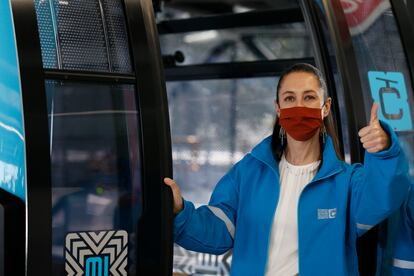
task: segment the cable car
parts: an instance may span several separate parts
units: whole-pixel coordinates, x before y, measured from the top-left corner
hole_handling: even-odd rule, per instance
[[[307,62],[319,67],[327,79],[330,96],[334,98],[333,112],[346,162],[363,162],[363,149],[359,143],[358,130],[367,124],[371,105],[375,100],[380,106],[380,119],[387,121],[396,131],[410,163],[410,174],[414,175],[413,85],[414,43],[411,18],[412,3],[398,0],[336,1],[304,0],[292,1],[126,0],[7,0],[0,3],[0,30],[3,38],[0,44],[0,182],[0,275],[169,275],[173,272],[200,275],[229,275],[231,266],[231,252],[219,256],[190,252],[173,245],[172,229],[173,221],[171,194],[162,181],[165,176],[173,176],[182,185],[183,195],[198,204],[205,204],[218,178],[270,131],[273,118],[273,102],[277,79],[283,70],[298,62]],[[389,269],[376,264],[386,262],[394,222],[389,220],[369,231],[357,241],[360,275],[374,275]]]

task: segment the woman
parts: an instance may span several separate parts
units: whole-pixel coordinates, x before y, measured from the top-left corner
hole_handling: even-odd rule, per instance
[[[176,243],[190,250],[219,254],[233,248],[231,275],[358,275],[357,259],[355,246],[356,238],[384,219],[400,206],[408,190],[407,165],[399,146],[395,133],[385,124],[379,121],[377,115],[378,106],[374,104],[372,108],[370,124],[358,133],[366,151],[364,164],[348,165],[341,160],[330,113],[331,99],[327,95],[327,87],[319,70],[309,64],[297,64],[281,75],[277,88],[275,106],[278,118],[272,135],[261,142],[226,174],[216,186],[208,205],[195,209],[192,203],[182,199],[178,186],[172,179],[167,178],[163,181],[172,188],[174,199],[175,226],[174,235]]]

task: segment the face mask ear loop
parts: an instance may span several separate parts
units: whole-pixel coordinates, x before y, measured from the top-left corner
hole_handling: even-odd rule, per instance
[[[322,126],[320,130],[320,136],[321,134],[323,144],[325,144],[327,133],[326,128],[324,123],[322,123]]]
[[[326,128],[324,122],[324,118],[323,109],[326,103],[326,101],[324,101],[321,108],[322,112],[322,126],[320,130],[320,136],[322,137],[322,141],[324,145],[325,144],[327,133]]]
[[[284,146],[284,142],[286,133],[284,129],[282,128],[284,127],[280,127],[279,136],[279,137],[281,141],[281,145],[282,147]]]
[[[324,119],[324,115],[323,108],[325,107],[326,103],[326,101],[324,101],[321,107],[321,111],[322,111],[321,115],[322,117],[322,121]]]

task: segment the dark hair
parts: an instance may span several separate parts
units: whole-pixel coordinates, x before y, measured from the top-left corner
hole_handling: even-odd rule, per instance
[[[292,73],[304,72],[312,74],[318,81],[321,89],[323,93],[323,98],[324,102],[327,100],[328,96],[326,83],[320,70],[313,66],[309,64],[303,63],[299,63],[294,65],[282,73],[279,79],[276,92],[276,100],[279,104],[279,91],[283,81],[286,76]],[[283,147],[279,136],[280,128],[278,117],[276,118],[273,129],[272,140],[271,147],[272,145],[272,151],[274,158],[279,162],[286,146],[286,141],[283,142]],[[330,113],[323,121],[328,135],[331,136],[335,150],[338,159],[343,160],[343,158],[340,150],[338,138],[332,114]],[[323,142],[320,138],[321,150],[323,150]]]

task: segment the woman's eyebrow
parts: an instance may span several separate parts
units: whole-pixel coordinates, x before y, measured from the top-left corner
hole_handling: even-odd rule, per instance
[[[305,93],[318,93],[314,90],[307,90],[305,91],[303,92]]]
[[[281,95],[290,94],[295,94],[295,92],[287,90],[287,91],[282,92]]]

